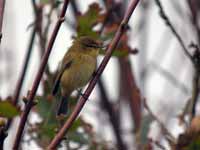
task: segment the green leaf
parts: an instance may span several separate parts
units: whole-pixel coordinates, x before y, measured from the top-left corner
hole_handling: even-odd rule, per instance
[[[98,37],[98,33],[96,32],[92,29],[98,22],[99,18],[102,18],[103,15],[100,15],[101,8],[100,8],[98,3],[94,3],[90,5],[88,11],[84,14],[78,17],[78,22],[77,20],[78,25],[77,29],[78,35],[79,37],[84,35],[88,35],[92,37]]]
[[[41,135],[42,135],[46,136],[51,139],[55,136],[56,132],[55,134],[55,128],[56,130],[57,126],[56,124],[45,124],[47,125],[42,125],[40,128],[41,133],[40,131]]]
[[[17,107],[13,105],[10,101],[0,101],[0,116],[8,118],[11,118],[16,116],[20,114],[20,112],[17,108]]]

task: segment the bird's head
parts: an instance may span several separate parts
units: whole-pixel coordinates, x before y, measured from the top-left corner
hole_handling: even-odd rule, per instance
[[[82,36],[84,37],[80,37],[78,40],[83,48],[96,49],[103,48],[104,46],[103,47],[103,42],[99,40],[97,40],[91,37],[87,36]]]

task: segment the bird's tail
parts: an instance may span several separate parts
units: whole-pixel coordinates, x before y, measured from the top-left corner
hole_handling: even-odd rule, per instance
[[[67,115],[68,109],[68,97],[69,99],[68,95],[66,98],[66,96],[62,96],[59,106],[58,105],[57,116],[65,115],[63,116]]]

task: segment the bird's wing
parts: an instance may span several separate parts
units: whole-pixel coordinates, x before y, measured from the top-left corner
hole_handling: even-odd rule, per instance
[[[60,82],[60,78],[61,80],[62,75],[66,69],[68,69],[71,65],[73,61],[71,60],[69,60],[63,64],[58,74],[54,83],[53,90],[52,91],[52,95],[55,95],[57,92],[59,88]]]

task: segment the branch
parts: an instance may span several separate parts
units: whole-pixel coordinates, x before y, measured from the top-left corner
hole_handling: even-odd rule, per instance
[[[37,13],[37,8],[36,1],[35,0],[31,0],[32,5],[34,10],[34,13]]]
[[[194,66],[195,71],[193,77],[193,81],[192,85],[193,83],[192,92],[192,97],[191,99],[192,105],[191,105],[192,107],[190,111],[190,121],[192,121],[192,119],[195,115],[196,114],[196,110],[195,110],[198,99],[199,93],[200,86],[199,88],[200,76],[200,51],[199,47],[195,45],[191,45],[191,47],[195,48],[195,51],[193,56]]]
[[[4,12],[5,4],[5,0],[0,0],[0,42],[1,44],[2,34],[2,30],[3,20]]]
[[[169,27],[179,42],[182,47],[185,54],[191,61],[195,70],[195,72],[193,78],[193,82],[192,99],[192,107],[190,111],[190,122],[194,116],[196,112],[195,109],[197,103],[199,92],[199,76],[200,72],[199,68],[200,64],[200,56],[199,47],[193,44],[189,45],[193,48],[195,48],[195,51],[193,55],[190,55],[190,54],[187,49],[183,42],[183,41],[176,31],[174,27],[172,25],[165,13],[161,4],[160,0],[155,0],[155,1],[157,5],[160,9],[160,14],[163,19]]]
[[[0,150],[3,150],[5,138],[7,137],[7,133],[5,121],[4,119],[0,118],[0,123],[1,121],[0,128]]]
[[[17,85],[15,89],[13,100],[13,104],[16,105],[17,105],[18,101],[18,100],[22,86],[25,76],[29,62],[32,50],[33,50],[33,46],[36,33],[35,29],[34,28],[31,34],[30,42],[29,44],[27,53],[26,53],[24,65],[19,79],[17,83]]]
[[[123,142],[123,140],[120,133],[120,126],[118,120],[118,118],[114,110],[113,109],[112,104],[110,103],[106,92],[105,89],[103,82],[100,77],[98,84],[101,95],[101,102],[103,106],[103,107],[107,113],[109,117],[110,122],[112,126],[115,136],[117,140],[118,148],[121,150],[125,150],[127,149]]]
[[[19,97],[21,90],[24,80],[27,69],[29,63],[30,57],[32,50],[35,37],[35,29],[33,29],[31,36],[30,42],[28,48],[27,53],[25,57],[25,60],[23,68],[19,78],[17,82],[15,90],[13,96],[12,103],[15,105],[17,105]],[[7,124],[6,122],[5,129],[3,129],[7,132],[9,128],[12,123],[12,119],[8,119]],[[0,136],[1,135],[1,131],[3,131],[2,129],[0,132]]]
[[[78,18],[76,17],[80,14],[77,3],[76,4],[76,0],[72,0],[71,2],[70,0],[71,7],[72,5],[72,11],[73,9],[72,13],[73,12],[75,17]]]
[[[177,39],[181,46],[183,50],[183,51],[187,57],[191,60],[191,61],[193,65],[193,61],[192,57],[188,51],[180,35],[179,35],[169,19],[164,11],[163,7],[160,1],[161,0],[155,0],[156,3],[159,8],[160,12],[160,14],[161,18],[165,21],[166,25],[170,28],[172,32]]]
[[[95,75],[90,82],[85,92],[78,102],[72,113],[67,120],[64,125],[58,133],[51,142],[49,146],[48,145],[48,149],[55,149],[56,147],[61,141],[63,137],[71,126],[75,120],[86,102],[88,98],[95,86],[99,78],[106,66],[115,48],[116,48],[119,41],[124,31],[125,31],[129,20],[139,1],[140,0],[132,0],[130,3],[130,5],[126,12],[124,17],[113,39],[109,45],[106,51],[106,54]]]
[[[190,120],[193,120],[191,119],[195,116],[196,112],[196,108],[195,110],[197,102],[199,93],[199,78],[200,72],[197,70],[196,69],[194,75],[193,80],[192,95],[191,102],[192,100],[192,106]]]
[[[33,45],[36,33],[35,29],[33,29],[31,36],[30,42],[28,48],[27,53],[25,57],[25,60],[23,68],[19,78],[17,82],[16,89],[15,87],[14,95],[12,101],[13,104],[16,105],[17,105],[19,98],[19,97],[21,90],[24,80],[25,76],[28,66],[30,59],[31,53],[33,49]],[[6,130],[8,130],[12,122],[12,119],[9,119],[6,126]]]
[[[199,4],[198,0],[187,0],[191,13],[192,17],[191,15],[191,20],[194,27],[197,33],[198,43],[199,46],[200,44],[200,28],[198,22],[198,13],[200,5]]]
[[[148,112],[152,117],[155,121],[157,121],[160,126],[162,130],[162,133],[163,131],[166,138],[168,142],[169,140],[169,143],[173,143],[173,145],[175,141],[176,141],[174,137],[168,130],[165,126],[159,119],[151,110],[147,104],[145,98],[144,101],[144,106]]]
[[[67,8],[69,0],[65,0],[63,6],[60,16],[58,19],[52,34],[46,50],[42,59],[42,61],[40,67],[38,71],[35,79],[31,90],[29,95],[28,96],[28,101],[25,107],[25,109],[22,114],[21,117],[20,123],[18,129],[13,148],[14,150],[18,149],[22,135],[27,119],[31,109],[33,106],[34,102],[34,98],[38,87],[44,71],[46,65],[52,48],[57,35],[60,27],[63,21],[64,21],[63,17],[64,18]]]
[[[122,57],[121,63],[123,70],[124,74],[125,72],[125,77],[127,82],[126,85],[127,83],[128,96],[128,100],[132,114],[134,123],[134,129],[135,133],[138,133],[139,129],[140,131],[141,121],[141,106],[142,108],[141,101],[142,97],[140,93],[140,91],[137,86],[135,80],[134,74],[132,72],[131,65],[129,60],[128,57],[124,57],[123,59]]]

